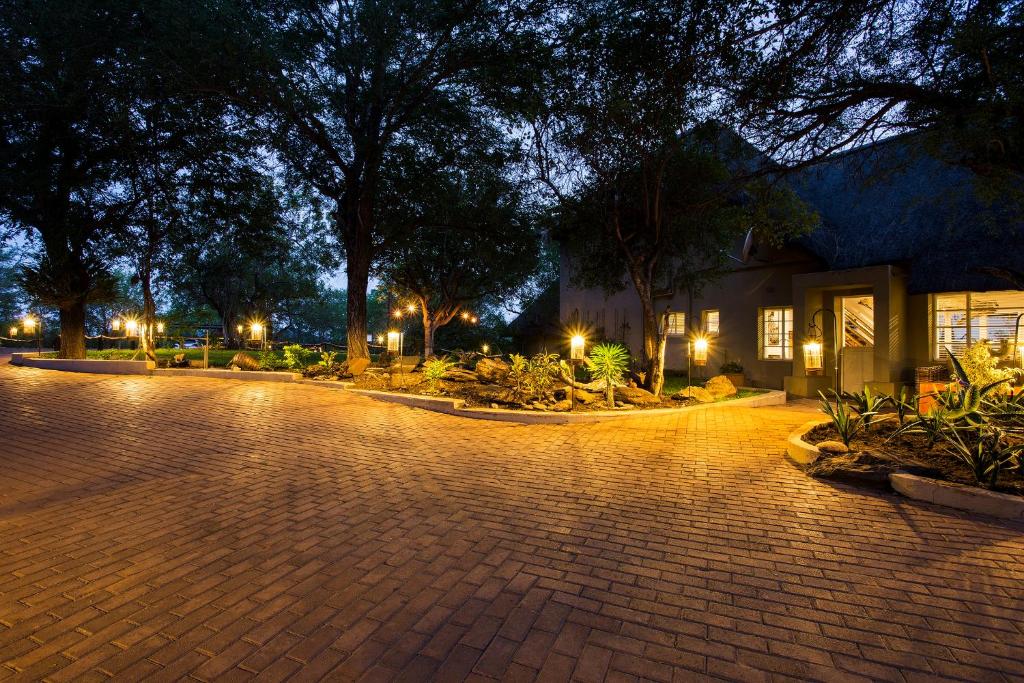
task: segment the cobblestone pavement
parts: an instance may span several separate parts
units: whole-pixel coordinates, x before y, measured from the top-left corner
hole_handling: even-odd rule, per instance
[[[527,426],[445,416],[311,386],[176,378],[109,377],[0,366],[0,677],[54,680],[235,679],[635,681],[746,680],[1024,680],[1024,527],[807,479],[781,456],[785,434],[808,418],[810,407],[706,410],[595,425]]]

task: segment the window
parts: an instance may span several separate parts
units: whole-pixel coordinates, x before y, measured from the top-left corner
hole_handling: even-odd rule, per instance
[[[709,336],[718,336],[720,331],[720,314],[718,310],[704,310],[702,313],[702,327],[705,334]]]
[[[685,313],[681,312],[670,312],[668,315],[667,327],[668,326],[667,335],[686,335]]]
[[[760,309],[758,325],[759,331],[759,342],[758,357],[763,360],[792,360],[793,354],[793,307],[778,307]]]
[[[1012,352],[1010,346],[1013,342],[1017,316],[1024,312],[1024,291],[1002,291],[998,292],[977,292],[933,295],[931,304],[932,324],[933,359],[942,360],[947,358],[946,347],[950,348],[955,355],[960,355],[968,344],[983,340],[989,342],[989,348],[996,355],[1006,355]],[[1024,324],[1020,333],[1024,339]]]
[[[841,297],[842,317],[842,324],[844,332],[843,346],[858,348],[874,346],[874,296]]]

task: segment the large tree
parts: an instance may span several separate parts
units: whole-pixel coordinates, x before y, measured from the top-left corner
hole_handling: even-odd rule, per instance
[[[122,228],[135,203],[119,183],[118,166],[130,129],[131,70],[126,65],[125,39],[140,30],[135,3],[56,0],[49,2],[0,2],[0,209],[12,223],[37,236],[42,247],[38,262],[24,269],[23,283],[27,291],[42,303],[59,309],[61,334],[60,356],[71,358],[85,357],[84,330],[87,303],[112,296],[115,284],[106,263],[104,237]]]
[[[396,143],[407,142],[423,118],[442,119],[446,111],[469,111],[479,117],[493,116],[492,101],[506,102],[515,92],[494,86],[496,82],[509,83],[531,54],[526,45],[527,27],[544,4],[511,0],[342,0],[296,0],[260,4],[245,17],[251,27],[247,34],[256,51],[247,65],[251,75],[242,93],[265,108],[278,152],[293,174],[316,189],[333,203],[337,237],[343,246],[347,278],[348,357],[368,357],[366,299],[370,270],[383,238],[376,226],[383,171]]]

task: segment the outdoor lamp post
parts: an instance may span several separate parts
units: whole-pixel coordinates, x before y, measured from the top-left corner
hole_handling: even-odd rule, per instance
[[[111,320],[110,325],[112,332],[119,332],[121,328],[121,322],[122,324],[121,318],[116,317]]]
[[[164,334],[165,330],[165,324],[162,322],[157,322],[156,325],[156,330],[157,334],[162,335]]]
[[[41,356],[41,336],[40,334],[41,322],[37,321],[31,314],[27,314],[23,319],[22,324],[26,336],[30,336],[33,331],[35,333],[37,344],[37,354]]]
[[[812,314],[809,326],[807,340],[803,346],[805,370],[812,371],[816,374],[824,371],[823,331],[815,322],[818,315],[827,313],[832,316],[834,327],[833,348],[834,354],[835,390],[837,394],[840,390],[840,356],[841,352],[840,341],[840,321],[833,310],[825,308],[819,308]]]
[[[9,330],[10,337],[14,338],[15,337],[17,336],[18,328],[17,326],[11,326]]]
[[[486,343],[484,343],[481,348],[484,355],[486,355],[489,353],[490,349],[489,345]]]
[[[585,338],[579,334],[573,334],[570,340],[570,364],[572,368],[572,373],[570,385],[571,395],[571,399],[570,412],[574,411],[576,403],[575,390],[575,381],[576,383],[575,371],[576,367],[584,362]]]
[[[128,318],[125,322],[125,336],[136,336],[139,328],[139,324],[137,320],[133,318]]]
[[[702,336],[698,336],[693,343],[693,364],[699,367],[706,366],[708,358],[709,344],[708,340]]]

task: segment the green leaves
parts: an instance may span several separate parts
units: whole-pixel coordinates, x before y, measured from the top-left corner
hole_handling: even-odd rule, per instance
[[[823,392],[819,391],[820,400],[819,404],[822,411],[830,418],[837,433],[844,444],[848,447],[853,438],[867,427],[867,421],[876,414],[870,411],[866,411],[859,414],[849,408],[840,395],[834,391],[830,391],[833,396],[834,404]]]

